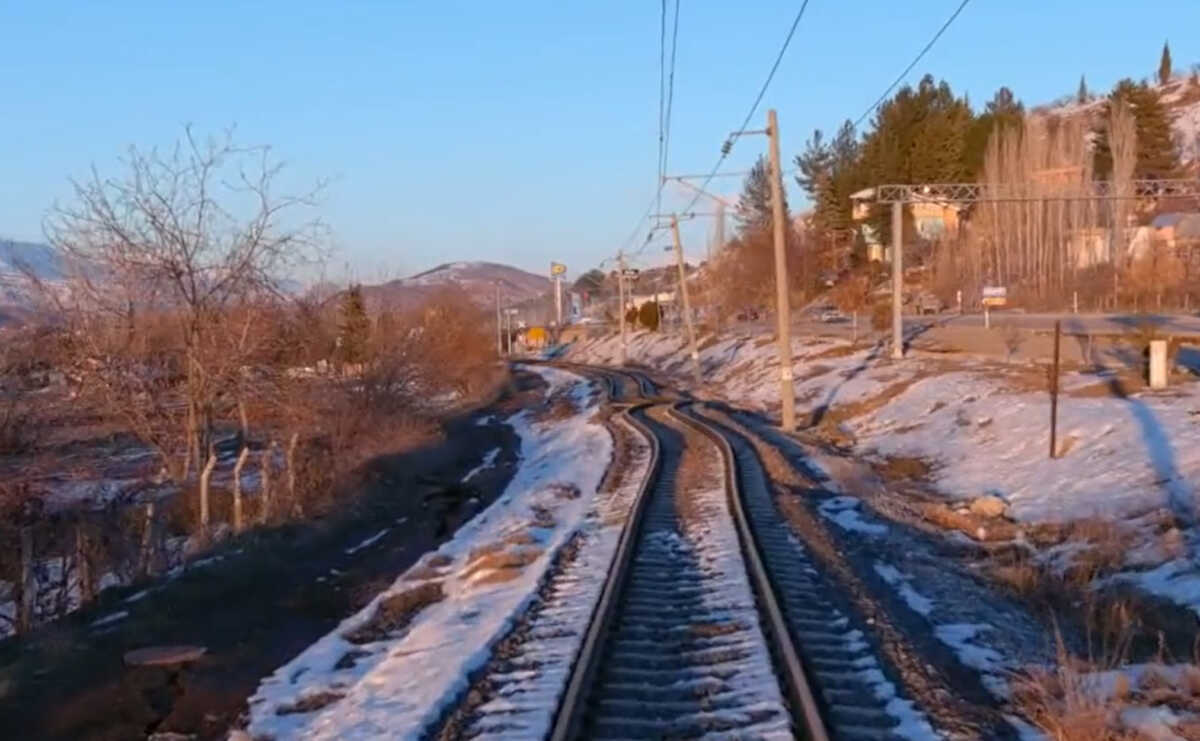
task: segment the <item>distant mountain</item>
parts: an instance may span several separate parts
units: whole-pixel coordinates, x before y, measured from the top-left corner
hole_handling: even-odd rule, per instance
[[[31,274],[40,280],[51,284],[63,278],[63,269],[59,256],[53,248],[44,244],[0,240],[0,326],[16,321],[27,316],[33,305],[33,300],[30,294],[32,287],[29,278]]]
[[[62,278],[62,267],[59,255],[53,248],[45,244],[0,240],[0,275],[23,275],[25,270],[30,270],[41,280],[56,280]]]
[[[475,261],[447,263],[410,277],[372,286],[362,286],[370,311],[389,310],[401,310],[415,306],[444,287],[455,286],[461,289],[480,307],[494,307],[498,285],[500,289],[502,300],[506,305],[523,304],[544,298],[551,290],[552,285],[548,277],[536,275],[511,266],[488,262]]]

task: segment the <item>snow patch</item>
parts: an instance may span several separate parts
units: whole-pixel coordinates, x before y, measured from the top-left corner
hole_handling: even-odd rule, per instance
[[[578,404],[575,416],[542,424],[523,411],[508,420],[520,440],[522,463],[501,497],[466,524],[434,554],[422,560],[366,606],[264,680],[249,701],[251,734],[277,738],[334,739],[419,739],[466,687],[469,675],[486,663],[492,648],[532,600],[543,575],[559,549],[583,522],[612,453],[611,437],[601,424],[592,421],[594,406]],[[345,636],[369,623],[383,600],[418,586],[440,582],[443,598],[422,608],[403,629],[363,645],[350,642]],[[518,569],[484,579],[479,547],[520,542],[521,553],[531,560]],[[534,365],[529,370],[543,376],[550,394],[567,389],[580,401],[590,396],[590,386],[577,376],[557,369]],[[323,700],[299,705],[306,698]]]

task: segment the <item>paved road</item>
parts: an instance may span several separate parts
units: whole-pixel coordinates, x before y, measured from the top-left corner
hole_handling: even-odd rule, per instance
[[[993,312],[992,317],[993,322],[1012,324],[1025,329],[1053,329],[1055,321],[1061,320],[1065,332],[1088,334],[1118,334],[1137,330],[1145,323],[1149,322],[1162,332],[1177,335],[1200,335],[1200,317],[1189,314],[1073,314],[1067,313],[1057,314],[1047,313],[1029,314],[1014,312]],[[983,327],[983,317],[980,313],[958,316],[951,316],[942,320],[946,326]]]

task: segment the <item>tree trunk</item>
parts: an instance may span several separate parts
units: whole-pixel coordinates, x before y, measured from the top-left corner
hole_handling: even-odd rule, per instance
[[[209,534],[210,515],[209,498],[209,486],[212,472],[217,462],[215,451],[210,447],[207,461],[201,474],[199,485],[200,495],[200,530],[202,537],[207,538]]]
[[[157,505],[152,501],[146,504],[145,524],[142,541],[140,571],[144,576],[150,576],[156,573],[158,543],[157,539],[155,510]]]
[[[240,437],[239,444],[245,446],[249,436],[249,421],[246,406],[243,400],[239,398],[237,403],[240,426]]]
[[[243,503],[242,496],[241,475],[242,471],[250,452],[248,447],[242,447],[236,462],[233,473],[233,529],[236,534],[242,531],[244,522],[243,515]]]
[[[852,346],[856,346],[858,338],[858,311],[854,310],[852,313]]]
[[[259,520],[261,524],[266,524],[269,518],[271,506],[271,485],[272,457],[276,444],[272,440],[262,452],[261,457],[261,487]]]
[[[303,507],[297,499],[296,492],[296,484],[297,480],[296,469],[296,461],[295,457],[298,444],[298,433],[294,432],[290,439],[287,454],[287,462],[288,476],[287,483],[289,495],[292,503],[293,511],[299,516],[303,517]]]
[[[75,559],[79,582],[81,604],[85,604],[93,599],[95,592],[95,587],[92,575],[92,565],[88,553],[88,539],[85,524],[82,520],[77,520],[76,527]]]
[[[33,625],[35,612],[34,608],[37,598],[37,583],[34,571],[33,531],[31,526],[23,526],[20,530],[20,574],[18,608],[16,628],[16,633],[25,633],[32,629]]]

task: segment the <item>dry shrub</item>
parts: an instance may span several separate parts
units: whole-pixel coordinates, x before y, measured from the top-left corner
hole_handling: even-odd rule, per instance
[[[933,466],[925,458],[902,456],[893,456],[886,459],[878,467],[880,474],[888,480],[920,480],[927,479],[933,470]]]
[[[1019,674],[1013,682],[1012,702],[1015,708],[1048,737],[1057,741],[1148,741],[1148,737],[1125,724],[1124,711],[1136,708],[1165,707],[1185,717],[1171,730],[1185,739],[1199,738],[1200,725],[1200,668],[1194,665],[1153,665],[1145,668],[1136,679],[1129,671],[1122,670],[1126,660],[1123,653],[1106,654],[1099,659],[1084,660],[1068,655],[1059,634],[1056,664],[1048,668],[1035,668]],[[1110,684],[1099,679],[1101,672],[1116,672]]]
[[[892,326],[892,306],[887,303],[877,303],[872,307],[871,314],[871,325],[873,329],[881,331],[888,329]]]
[[[404,628],[420,610],[443,599],[444,594],[441,582],[428,582],[386,597],[377,604],[374,614],[366,623],[342,635],[347,641],[357,644],[363,644],[385,639]]]

